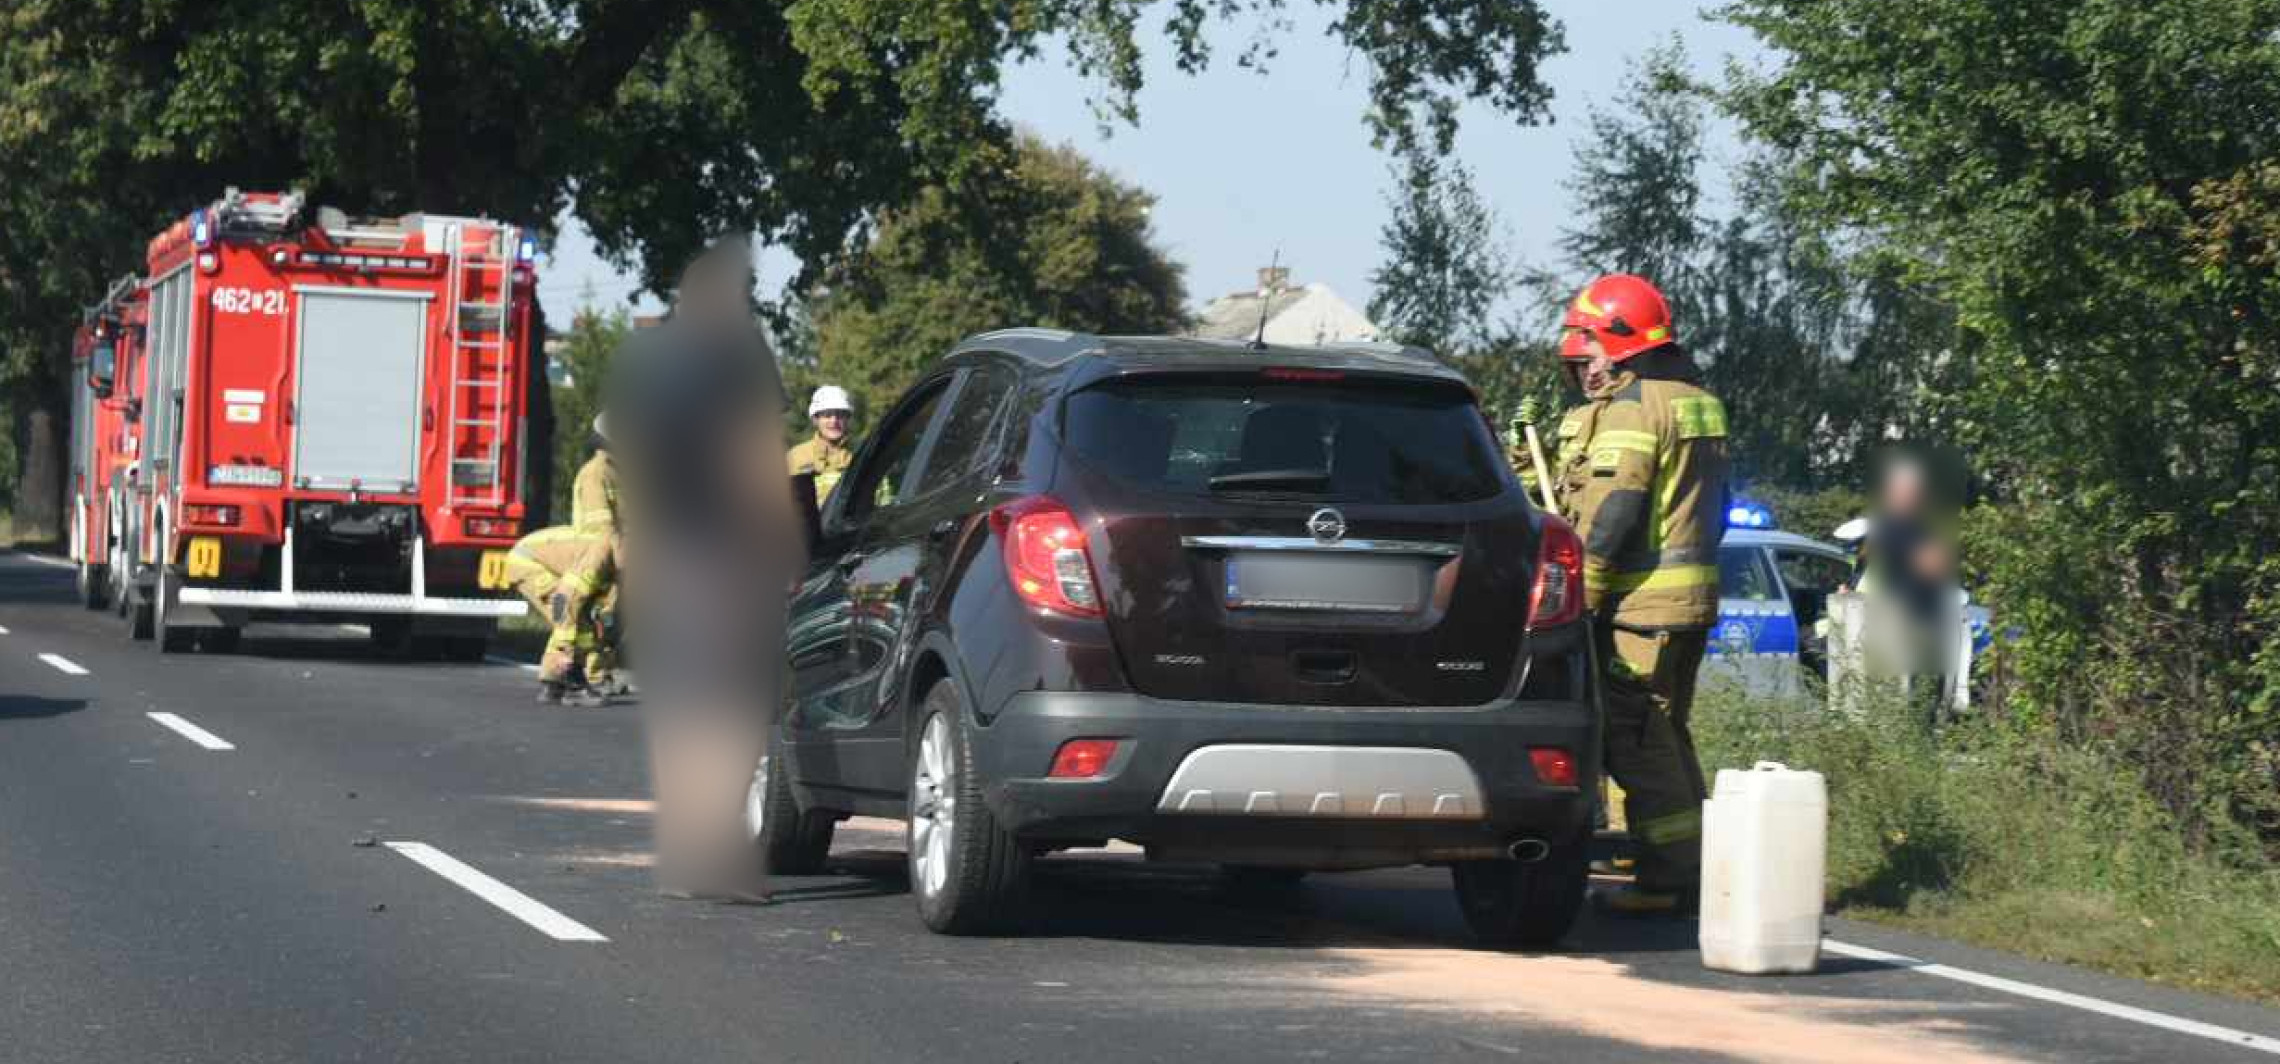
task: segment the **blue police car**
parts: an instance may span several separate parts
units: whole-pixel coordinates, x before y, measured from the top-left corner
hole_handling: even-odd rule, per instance
[[[1720,617],[1712,631],[1702,675],[1704,682],[1736,683],[1752,694],[1788,694],[1800,690],[1800,672],[1826,675],[1826,653],[1815,624],[1828,613],[1828,598],[1846,587],[1854,572],[1853,554],[1840,545],[1776,529],[1770,511],[1751,503],[1737,503],[1728,514],[1728,527],[1719,550]],[[1974,652],[1984,651],[1992,638],[1988,610],[1971,604],[1966,595],[1962,618],[1970,627]]]

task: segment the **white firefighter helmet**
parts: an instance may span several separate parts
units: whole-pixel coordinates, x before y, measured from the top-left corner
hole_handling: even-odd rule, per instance
[[[1864,517],[1856,517],[1843,523],[1834,530],[1834,538],[1845,543],[1857,543],[1866,538],[1871,528],[1870,518]]]
[[[809,417],[813,417],[826,412],[854,412],[851,398],[846,390],[836,385],[826,385],[817,388],[813,394],[808,410]]]
[[[601,412],[596,414],[591,423],[592,433],[606,442],[610,439],[606,424],[606,412]]]

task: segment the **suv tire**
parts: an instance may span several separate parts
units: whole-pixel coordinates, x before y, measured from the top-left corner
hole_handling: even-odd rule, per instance
[[[924,699],[919,737],[912,761],[907,832],[911,886],[923,921],[934,932],[956,935],[985,934],[1012,926],[1027,891],[1031,861],[1027,848],[998,825],[983,799],[981,785],[975,773],[963,708],[951,682],[939,680]]]
[[[813,875],[823,872],[837,821],[827,812],[801,810],[790,788],[788,772],[779,771],[777,756],[771,753],[762,755],[749,786],[746,802],[746,827],[754,848],[754,855],[762,870],[769,875]]]
[[[1457,900],[1468,925],[1480,942],[1496,948],[1547,949],[1557,945],[1573,926],[1588,892],[1588,853],[1582,837],[1554,845],[1548,855],[1534,863],[1511,860],[1478,860],[1458,862],[1451,869]]]

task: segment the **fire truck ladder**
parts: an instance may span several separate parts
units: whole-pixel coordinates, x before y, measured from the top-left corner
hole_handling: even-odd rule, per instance
[[[512,226],[457,222],[450,229],[452,292],[448,440],[450,467],[445,507],[503,505],[506,500],[503,462],[512,405],[504,391],[510,380],[509,332],[515,231]]]

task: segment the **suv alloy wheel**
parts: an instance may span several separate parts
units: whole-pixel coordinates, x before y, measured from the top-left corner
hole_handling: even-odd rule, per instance
[[[763,754],[749,783],[745,806],[745,825],[754,849],[754,858],[768,874],[812,875],[823,871],[837,822],[826,813],[801,811],[792,793],[787,772],[778,771],[776,754]]]
[[[950,934],[983,934],[1010,926],[1026,891],[1031,863],[1028,851],[999,826],[982,798],[958,696],[949,680],[938,681],[925,698],[920,738],[913,761],[909,792],[908,843],[911,885],[923,921],[934,931]]]

